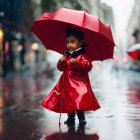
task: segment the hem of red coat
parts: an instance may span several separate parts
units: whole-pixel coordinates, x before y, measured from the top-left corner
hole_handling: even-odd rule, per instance
[[[43,104],[41,103],[40,105],[45,108],[51,111],[58,113],[65,113],[69,114],[73,112],[74,110],[78,110],[79,109],[75,109],[70,112],[60,112],[59,110],[59,112],[53,109],[54,108],[50,109],[52,108],[48,108]],[[101,106],[97,107],[99,108],[93,109],[81,109],[79,110],[90,111],[95,111],[101,108]]]

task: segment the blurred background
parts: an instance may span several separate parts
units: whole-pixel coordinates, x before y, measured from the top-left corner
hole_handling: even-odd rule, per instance
[[[88,122],[89,120],[88,129],[84,127],[84,136],[87,133],[96,133],[93,138],[104,140],[140,140],[140,61],[140,57],[134,60],[126,53],[134,44],[140,44],[140,0],[0,0],[0,138],[5,140],[16,139],[20,140],[25,139],[47,139],[48,134],[53,134],[54,140],[55,138],[54,134],[59,130],[58,127],[52,127],[57,124],[59,115],[49,111],[41,107],[40,104],[43,99],[52,89],[58,80],[61,74],[56,67],[57,62],[61,55],[46,49],[30,30],[34,20],[41,16],[45,11],[52,12],[61,7],[80,10],[84,10],[90,14],[98,16],[103,23],[111,26],[115,42],[117,46],[114,51],[114,60],[106,60],[103,62],[97,61],[93,63],[93,69],[89,74],[93,90],[102,108],[94,114],[93,112],[86,113]],[[62,125],[62,130],[69,133],[68,128]],[[62,120],[66,118],[65,114]],[[51,122],[53,117],[55,121]]]
[[[139,19],[139,0],[122,0],[124,1],[118,0],[87,0],[89,1],[83,0],[56,0],[58,1],[52,0],[31,0],[25,1],[27,0],[23,0],[18,1],[14,0],[9,1],[5,0],[0,0],[0,75],[4,77],[8,76],[9,74],[13,74],[18,72],[25,71],[30,68],[33,68],[37,64],[41,64],[46,63],[47,59],[47,51],[33,34],[30,30],[33,20],[37,19],[40,16],[46,11],[52,12],[56,10],[61,7],[64,7],[72,9],[83,10],[91,14],[96,15],[100,18],[102,22],[108,25],[111,25],[112,30],[115,41],[118,47],[115,51],[114,55],[115,65],[121,67],[135,70],[140,71],[139,61],[134,61],[130,59],[126,52],[128,48],[129,48],[134,44],[140,42]]]

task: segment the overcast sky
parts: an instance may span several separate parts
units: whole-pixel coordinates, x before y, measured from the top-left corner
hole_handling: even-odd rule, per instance
[[[129,18],[131,14],[135,0],[102,0],[100,1],[104,2],[109,5],[112,6],[115,18],[115,27],[117,32],[122,40],[124,45],[125,45],[126,34],[126,30],[128,23]]]

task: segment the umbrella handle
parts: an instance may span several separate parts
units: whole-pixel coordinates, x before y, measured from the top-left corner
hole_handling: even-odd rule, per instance
[[[62,91],[62,95],[60,108],[60,113],[59,122],[59,126],[61,123],[60,122],[61,116],[62,106],[63,94],[64,82],[64,78],[63,76],[63,80]]]
[[[59,127],[61,123],[60,123],[60,119],[61,119],[61,111],[62,111],[63,90],[64,91],[64,77],[63,77],[63,85],[62,85],[62,98],[61,98],[61,105],[60,105]],[[66,56],[64,52],[64,56],[66,60]],[[65,74],[65,67],[64,67],[64,74]],[[65,65],[64,65],[65,66]]]
[[[59,123],[59,127],[61,123],[60,122],[61,117],[62,105],[63,96],[64,88],[64,78],[63,76],[63,80],[62,91],[62,96],[61,101],[60,110]]]

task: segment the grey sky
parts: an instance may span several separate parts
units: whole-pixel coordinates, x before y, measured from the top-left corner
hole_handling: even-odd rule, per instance
[[[114,15],[115,17],[115,27],[118,34],[122,40],[123,46],[126,47],[125,44],[126,46],[126,33],[127,35],[126,29],[128,24],[129,18],[131,14],[135,0],[100,0],[103,2],[111,6],[112,6]]]

